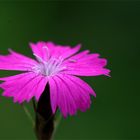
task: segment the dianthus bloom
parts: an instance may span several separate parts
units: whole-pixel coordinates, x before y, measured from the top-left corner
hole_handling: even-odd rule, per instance
[[[72,48],[68,46],[63,46],[57,45],[51,42],[39,42],[35,44],[30,42],[30,46],[36,59],[36,60],[23,55],[12,50],[9,50],[10,54],[6,55],[0,55],[0,70],[10,70],[23,71],[24,73],[13,76],[0,78],[1,81],[3,81],[0,86],[4,91],[3,96],[9,97],[13,97],[14,102],[22,103],[25,101],[29,102],[33,97],[38,101],[46,86],[48,83],[50,87],[50,95],[51,107],[54,114],[58,106],[65,118],[68,115],[72,115],[76,114],[77,110],[84,111],[90,107],[91,102],[90,95],[96,96],[96,95],[92,88],[85,82],[76,76],[95,76],[104,75],[109,76],[110,71],[104,67],[107,65],[107,59],[99,58],[99,54],[90,54],[88,49],[79,53],[78,52],[80,49],[80,44]]]

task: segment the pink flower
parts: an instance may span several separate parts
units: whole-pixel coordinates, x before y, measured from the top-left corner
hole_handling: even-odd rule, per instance
[[[90,107],[91,102],[90,95],[96,96],[96,95],[92,88],[85,82],[76,76],[95,76],[104,75],[109,76],[110,70],[104,68],[107,64],[107,59],[99,58],[99,54],[90,54],[88,50],[78,53],[80,49],[80,45],[75,46],[77,47],[72,48],[68,46],[64,46],[56,45],[51,42],[39,42],[36,44],[31,43],[30,46],[36,59],[37,60],[33,60],[33,59],[13,51],[9,50],[10,54],[6,55],[0,55],[0,70],[11,70],[24,71],[24,73],[13,76],[0,78],[3,82],[0,86],[4,91],[3,96],[9,97],[13,97],[15,103],[16,102],[21,103],[25,101],[29,102],[34,96],[38,101],[45,88],[46,84],[48,83],[50,87],[50,93],[51,105],[53,113],[55,113],[57,106],[60,110],[65,118],[68,114],[72,115],[76,114],[77,110],[84,111]]]

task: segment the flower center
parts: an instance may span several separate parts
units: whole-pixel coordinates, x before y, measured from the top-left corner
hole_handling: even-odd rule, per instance
[[[39,63],[33,67],[33,71],[39,74],[41,74],[47,76],[51,76],[55,75],[61,71],[62,71],[67,67],[62,66],[63,59],[62,58],[62,57],[57,58],[51,57],[50,59],[48,54],[50,53],[47,53],[48,58],[47,61],[43,60],[41,57],[36,54],[34,54],[34,55],[38,61]],[[48,49],[47,50],[48,52]]]

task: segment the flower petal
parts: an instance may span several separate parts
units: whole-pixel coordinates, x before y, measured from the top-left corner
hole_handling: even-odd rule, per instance
[[[86,67],[88,68],[75,68],[65,71],[65,74],[75,75],[80,76],[97,76],[101,75],[110,76],[109,72],[110,74],[110,70],[105,68],[90,68]]]
[[[64,53],[63,51],[63,54],[60,56],[63,56],[61,57],[65,59],[73,55],[79,51],[81,47],[81,45],[79,43],[78,45],[73,48],[72,48],[68,51]]]
[[[60,57],[60,56],[64,59],[65,59],[73,55],[79,51],[81,46],[80,44],[79,44],[72,48],[69,46],[58,45],[51,42],[46,42],[47,47],[48,46],[50,53],[53,57]]]
[[[4,89],[5,90],[3,94],[3,96],[10,97],[14,97],[14,102],[17,102],[22,103],[24,101],[30,101],[30,99],[34,96],[38,98],[36,99],[38,99],[45,88],[47,81],[47,79],[40,75],[34,74],[36,73],[29,73],[21,74],[14,76],[7,77],[3,78],[0,78],[0,80],[2,80],[6,81],[1,84],[0,83],[0,87]],[[42,82],[43,80],[43,84]]]
[[[42,41],[39,42],[35,44],[36,43],[31,43],[29,44],[34,54],[44,60],[48,60],[49,58],[49,52],[48,47],[46,43]]]
[[[0,55],[0,70],[11,70],[26,71],[30,71],[32,68],[37,62],[34,60],[30,58],[18,53],[13,51],[10,49],[9,50],[10,54],[6,55]]]
[[[72,48],[69,46],[63,46],[57,45],[51,42],[39,42],[35,44],[34,43],[30,43],[30,46],[34,54],[35,54],[41,58],[41,59],[46,60],[50,58],[48,57],[54,57],[56,58],[61,56],[64,59],[70,57],[72,55],[73,55],[80,50],[80,45],[78,45],[73,48]],[[42,48],[46,48],[46,52],[44,49]]]
[[[57,112],[56,111],[56,110],[58,103],[58,87],[56,86],[58,86],[55,80],[56,79],[50,78],[49,79],[50,91],[51,105],[53,113]]]
[[[47,78],[42,76],[42,78],[40,82],[37,87],[35,94],[35,97],[37,101],[38,101],[41,95],[45,89],[46,85],[47,85],[48,79]]]
[[[107,64],[107,60],[103,58],[99,58],[99,54],[87,54],[89,53],[85,51],[83,52],[82,52],[76,55],[71,57],[67,60],[64,63],[64,64],[67,68],[65,72],[64,70],[65,74],[68,74],[82,76],[93,76],[104,75],[109,76],[110,70],[109,70],[105,68],[104,68]],[[74,61],[71,61],[72,60]]]
[[[62,77],[61,75],[61,78],[69,90],[74,101],[75,101],[77,111],[79,108],[81,111],[85,111],[90,107],[90,103],[91,103],[89,94],[91,93],[92,95],[93,91],[90,87],[90,91],[89,89],[89,85],[87,88],[87,85],[84,85],[83,87],[83,81],[81,80],[82,81],[76,80],[79,78],[75,77],[72,77],[67,75],[63,75]],[[73,79],[73,80],[70,79],[74,78]],[[73,105],[70,106],[73,107]]]
[[[40,75],[41,76],[37,76],[33,81],[28,84],[28,86],[26,86],[26,88],[22,92],[23,94],[25,90],[26,92],[27,93],[22,95],[24,96],[20,96],[19,100],[18,98],[19,103],[23,103],[21,102],[25,101],[29,102],[34,95],[37,101],[38,101],[41,95],[45,89],[47,83],[47,79],[44,77]]]
[[[67,52],[71,49],[70,46],[63,46],[55,44],[52,42],[46,42],[47,45],[49,49],[49,52],[52,57],[56,57],[56,58],[61,56],[63,54]]]
[[[54,113],[57,107],[57,105],[60,109],[64,117],[67,117],[68,114],[71,115],[77,114],[76,113],[79,108],[82,111],[84,111],[90,107],[90,103],[91,103],[89,94],[96,96],[95,92],[92,89],[88,84],[76,77],[72,76],[59,74],[59,75],[53,77],[49,79],[50,89],[51,100],[51,104],[53,112]]]
[[[64,78],[65,82],[66,80],[69,86],[68,87],[72,97],[73,97],[73,101],[74,101],[76,105],[76,109],[78,110],[79,109],[84,112],[85,111],[90,107],[90,103],[91,103],[90,99],[89,92],[88,92],[83,88],[80,87],[79,84],[75,83],[74,81],[70,80],[70,78],[66,76],[63,76],[63,80]],[[73,106],[72,104],[71,107]]]
[[[67,102],[66,93],[65,89],[61,89],[65,87],[63,87],[63,83],[58,77],[54,77],[52,78],[51,77],[51,81],[49,80],[51,86],[50,87],[51,102],[53,112],[54,112],[56,108],[56,104],[57,104],[61,111],[64,117],[66,117],[68,113],[68,109]],[[53,87],[54,88],[55,86],[55,93],[54,91]],[[53,79],[53,82],[55,82],[55,84],[53,83],[52,82]],[[57,96],[57,101],[56,99]],[[57,92],[56,90],[57,88]]]
[[[70,80],[74,83],[79,87],[85,91],[85,92],[90,94],[94,96],[95,97],[96,97],[96,93],[95,92],[86,82],[75,76],[69,75],[65,76],[63,76]]]
[[[64,117],[65,117],[69,114],[68,113],[71,115],[74,115],[76,112],[76,104],[74,102],[73,98],[70,94],[69,88],[67,88],[67,83],[66,85],[64,81],[63,83],[63,80],[59,77],[54,77],[49,80],[50,86],[51,103],[51,104],[53,112],[54,114],[57,107],[57,105],[60,109]],[[60,85],[61,83],[61,87]]]

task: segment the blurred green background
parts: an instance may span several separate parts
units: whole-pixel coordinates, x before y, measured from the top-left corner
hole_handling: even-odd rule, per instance
[[[63,119],[58,130],[55,138],[59,140],[63,140],[79,139],[83,140],[94,139],[140,139],[140,94],[139,90],[140,78],[139,74],[140,70],[140,11],[140,1],[87,1],[71,1],[67,2],[61,1],[52,1],[46,2],[32,1],[20,2],[0,1],[0,53],[6,54],[8,47],[31,57],[32,53],[28,47],[28,42],[36,42],[41,40],[48,41],[53,41],[59,44],[64,44],[75,45],[79,43],[83,45],[82,49],[89,49],[93,52],[97,52],[101,54],[101,56],[108,59],[108,68],[112,70],[111,78],[103,77],[105,76],[97,77],[84,78],[95,90],[97,94],[97,98],[93,100],[91,109],[84,113],[79,112],[77,116],[69,117],[67,119]],[[0,97],[0,140],[20,139],[35,140],[34,132],[33,132],[32,127],[21,106],[17,104],[13,104],[11,99],[7,99],[3,97]],[[14,72],[0,71],[0,77],[10,75],[17,74]],[[32,110],[28,104],[27,106]]]

